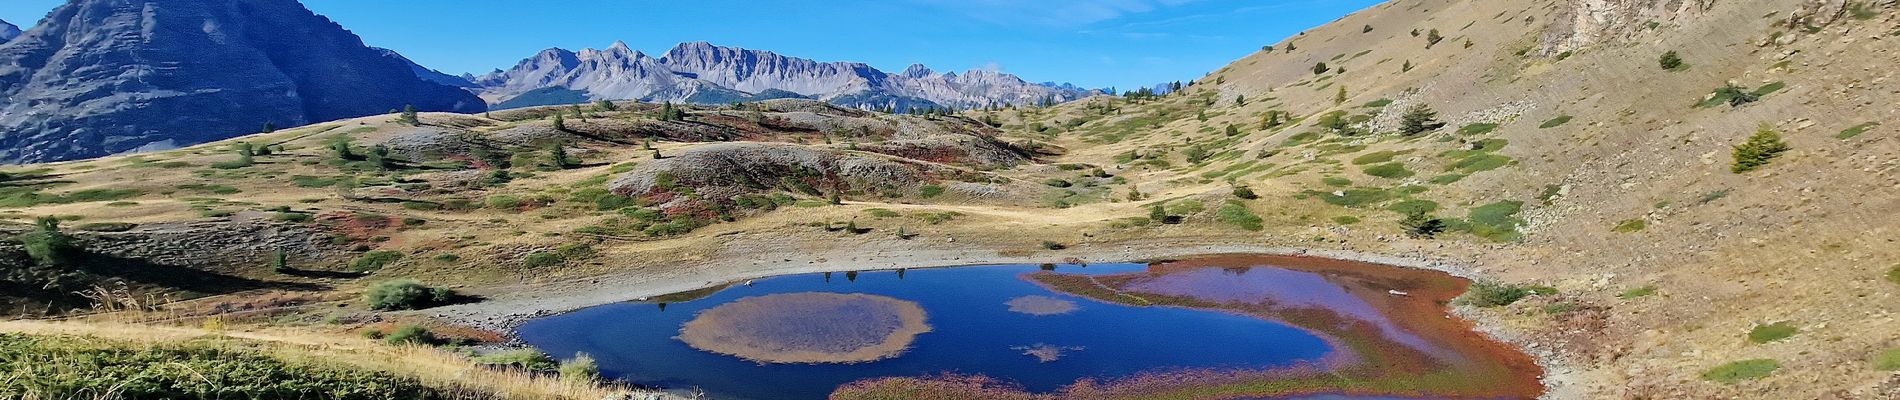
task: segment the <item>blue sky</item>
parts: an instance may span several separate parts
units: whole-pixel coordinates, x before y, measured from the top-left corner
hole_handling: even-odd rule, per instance
[[[893,73],[918,62],[942,72],[995,67],[1033,81],[1063,81],[1091,87],[1131,88],[1166,81],[1192,79],[1290,35],[1379,2],[1372,0],[792,0],[707,0],[685,1],[577,0],[550,2],[518,0],[303,0],[305,5],[351,29],[372,45],[395,49],[424,65],[455,74],[506,68],[544,48],[602,48],[622,39],[633,48],[657,56],[681,41],[706,41],[721,45],[760,49],[823,61],[860,61]],[[0,18],[26,27],[64,0],[0,0]]]

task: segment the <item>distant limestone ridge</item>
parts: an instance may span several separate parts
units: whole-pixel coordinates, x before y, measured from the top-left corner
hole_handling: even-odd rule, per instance
[[[53,10],[44,21],[0,47],[0,162],[19,163],[89,158],[131,151],[159,150],[255,133],[266,124],[283,127],[383,113],[409,104],[426,111],[481,112],[487,105],[468,91],[421,79],[408,62],[365,45],[359,37],[292,0],[171,1],[165,0],[74,0]]]
[[[15,25],[3,20],[0,20],[0,43],[5,43],[21,35],[22,31]]]
[[[975,70],[961,74],[936,72],[921,65],[912,65],[900,74],[890,74],[859,62],[823,62],[782,55],[767,51],[718,46],[703,42],[682,43],[657,59],[617,42],[604,50],[587,49],[577,52],[556,48],[545,50],[504,72],[499,70],[475,79],[484,98],[503,108],[569,103],[603,99],[682,102],[710,104],[792,97],[817,99],[848,107],[903,110],[934,107],[973,108],[995,105],[1030,105],[1047,101],[1066,102],[1105,92],[1061,84],[1027,82],[1015,76],[995,71]]]

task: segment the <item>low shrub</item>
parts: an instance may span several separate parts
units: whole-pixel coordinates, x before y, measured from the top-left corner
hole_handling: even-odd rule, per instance
[[[1734,161],[1730,171],[1737,173],[1742,173],[1752,171],[1768,164],[1775,158],[1787,151],[1791,150],[1790,146],[1783,141],[1777,132],[1766,126],[1763,126],[1745,142],[1734,147],[1733,153]]]
[[[370,288],[364,295],[364,300],[370,308],[377,310],[409,310],[425,308],[450,302],[456,295],[451,289],[429,287],[417,281],[408,279],[399,279],[380,283]]]
[[[1487,280],[1480,280],[1472,283],[1466,292],[1457,299],[1457,303],[1484,308],[1505,306],[1532,295],[1542,295],[1555,294],[1557,290],[1545,286],[1529,285],[1517,285]]]
[[[577,353],[574,358],[560,363],[558,370],[561,378],[574,381],[594,381],[599,379],[600,375],[600,369],[595,360],[590,356],[584,353]]]
[[[423,327],[415,325],[406,325],[386,335],[383,340],[390,345],[434,345],[440,343],[441,339],[436,336],[430,331]]]
[[[351,270],[355,272],[371,272],[379,270],[399,260],[403,257],[402,253],[394,251],[384,251],[380,250],[367,252],[351,260],[349,265]]]
[[[1629,233],[1641,231],[1646,228],[1646,222],[1641,219],[1629,219],[1621,222],[1612,228],[1612,231],[1618,233]]]

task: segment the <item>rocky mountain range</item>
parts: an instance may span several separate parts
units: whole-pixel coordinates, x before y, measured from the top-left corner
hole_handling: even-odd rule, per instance
[[[578,52],[555,48],[545,50],[505,71],[498,70],[475,79],[483,98],[502,108],[579,102],[602,99],[682,102],[711,104],[778,98],[812,98],[850,107],[904,110],[921,107],[970,108],[1006,104],[1027,105],[1046,101],[1063,102],[1104,92],[1063,84],[1027,82],[1014,75],[988,70],[974,70],[963,73],[940,73],[916,64],[897,74],[886,73],[861,62],[822,62],[763,51],[713,45],[705,42],[682,43],[657,59],[617,42],[606,49],[585,49]]]
[[[154,0],[76,0],[56,8],[40,23],[0,47],[0,161],[15,163],[87,158],[132,151],[163,149],[217,140],[257,131],[268,124],[283,127],[381,113],[411,105],[425,111],[481,112],[487,105],[469,92],[419,78],[411,63],[364,45],[359,37],[292,0],[171,1]]]

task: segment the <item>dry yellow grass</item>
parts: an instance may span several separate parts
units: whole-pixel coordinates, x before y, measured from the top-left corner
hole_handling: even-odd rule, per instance
[[[574,399],[593,400],[631,393],[644,393],[622,386],[563,379],[554,375],[484,367],[461,355],[437,348],[418,346],[390,346],[362,338],[305,329],[260,326],[222,327],[210,322],[203,328],[99,322],[58,322],[15,320],[0,322],[0,332],[36,335],[66,335],[91,337],[136,344],[152,345],[183,342],[207,338],[227,338],[241,340],[285,361],[351,367],[415,378],[432,387],[451,387],[500,398],[561,400]]]

